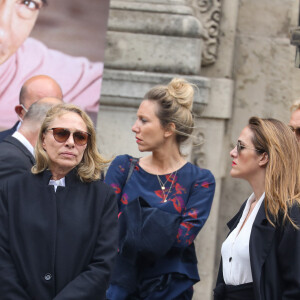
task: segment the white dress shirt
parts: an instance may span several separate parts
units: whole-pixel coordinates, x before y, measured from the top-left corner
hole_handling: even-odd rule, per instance
[[[27,148],[30,153],[34,156],[34,148],[31,144],[20,132],[16,131],[11,135],[18,140]]]
[[[245,220],[250,208],[251,203],[256,199],[253,192],[248,199],[246,204],[241,218],[237,226],[230,234],[224,242],[223,242],[221,251],[222,257],[223,274],[224,282],[228,285],[238,285],[248,283],[253,281],[250,263],[250,257],[249,246],[250,238],[252,227],[258,211],[265,197],[265,193],[262,195],[252,211],[246,222],[241,230],[241,227]]]

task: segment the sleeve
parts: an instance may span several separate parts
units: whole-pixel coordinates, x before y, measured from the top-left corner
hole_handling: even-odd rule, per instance
[[[117,197],[118,203],[123,200],[126,201],[126,195],[123,195],[122,191],[126,181],[128,175],[130,164],[130,160],[131,158],[127,155],[120,155],[115,158],[111,164],[108,170],[104,181],[113,188]]]
[[[21,74],[24,74],[23,81],[24,81],[33,76],[42,74],[47,75],[55,79],[62,88],[64,99],[65,102],[74,104],[79,106],[86,111],[96,113],[98,112],[98,108],[101,89],[103,70],[103,62],[90,62],[86,57],[76,57],[63,53],[59,51],[47,48],[44,44],[37,40],[29,37],[17,52],[18,70]]]
[[[8,207],[5,195],[3,188],[0,188],[0,283],[0,298],[3,299],[26,300],[32,300],[32,299],[25,290],[22,285],[14,263],[10,253],[9,242],[9,236]]]
[[[201,171],[201,175],[194,183],[187,202],[185,209],[182,214],[182,221],[180,224],[174,247],[186,247],[192,244],[197,235],[205,223],[209,215],[214,195],[215,189],[215,181],[214,177],[210,171],[202,169]]]
[[[281,275],[283,282],[283,289],[282,300],[293,300],[300,299],[300,228],[296,229],[289,221],[284,226],[278,250],[278,259],[280,267]],[[298,204],[292,207],[290,215],[294,222],[300,227],[300,208]]]
[[[85,271],[81,273],[64,288],[53,300],[101,300],[106,298],[105,294],[108,287],[114,261],[117,255],[118,243],[118,231],[117,208],[116,196],[110,188],[108,194],[106,197],[106,204],[103,213],[101,223],[93,257],[91,262],[88,266]]]

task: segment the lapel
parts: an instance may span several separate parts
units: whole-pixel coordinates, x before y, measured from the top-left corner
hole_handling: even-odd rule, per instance
[[[260,286],[260,282],[262,271],[262,267],[271,249],[276,229],[269,222],[266,217],[265,209],[263,201],[255,219],[253,225],[250,237],[250,243],[249,247],[250,255],[250,259],[253,281],[254,285],[254,289],[257,294],[255,299],[261,299]]]
[[[238,212],[227,224],[228,227],[230,231],[229,232],[227,236],[235,229],[238,224],[239,221],[241,217],[247,201],[247,199],[243,204]],[[221,257],[221,262],[220,260],[219,270],[217,278],[217,285],[221,283],[224,284],[225,284],[223,277],[222,259],[222,255]]]
[[[4,140],[4,141],[13,145],[23,152],[24,155],[29,158],[32,164],[34,165],[35,163],[35,159],[33,155],[31,153],[20,141],[15,138],[11,136],[7,136]]]

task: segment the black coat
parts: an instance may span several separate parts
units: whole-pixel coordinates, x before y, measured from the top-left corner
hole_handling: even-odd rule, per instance
[[[14,126],[11,128],[0,132],[0,143],[8,136],[10,136],[16,131],[19,124],[19,122],[20,121],[16,122]]]
[[[0,180],[7,179],[11,176],[25,172],[29,172],[35,161],[33,156],[27,148],[17,139],[11,136],[7,136],[0,145]]]
[[[113,190],[103,182],[99,181],[88,183],[81,182],[76,174],[76,170],[72,170],[66,177],[66,187],[58,187],[55,194],[53,186],[47,185],[51,176],[49,170],[38,175],[28,174],[15,177],[6,183],[0,191],[0,300],[48,300],[52,299],[59,300],[104,300],[109,281],[113,262],[117,253],[117,242],[118,238],[117,225],[117,204]]]
[[[250,242],[249,246],[250,254],[250,260],[255,296],[255,300],[300,300],[300,230],[296,230],[288,221],[284,226],[281,219],[274,228],[266,218],[265,210],[263,202],[254,221],[250,237]],[[237,225],[242,215],[246,203],[244,203],[237,215],[227,224],[231,232]],[[295,222],[300,226],[300,209],[299,205],[294,205],[290,210],[290,215]],[[221,261],[217,282],[217,286],[224,283],[222,267]]]

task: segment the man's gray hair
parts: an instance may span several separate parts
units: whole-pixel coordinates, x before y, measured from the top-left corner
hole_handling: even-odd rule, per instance
[[[24,118],[24,122],[31,122],[35,123],[42,124],[48,111],[54,104],[52,103],[41,102],[37,101],[30,106],[27,113],[25,114]]]

